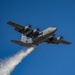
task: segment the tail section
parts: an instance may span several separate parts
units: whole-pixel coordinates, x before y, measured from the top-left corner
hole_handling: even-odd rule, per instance
[[[26,43],[28,41],[27,37],[23,34],[22,33],[21,42]]]
[[[20,45],[20,46],[24,46],[29,47],[33,46],[32,41],[31,39],[27,39],[27,37],[23,34],[22,33],[21,41],[15,40],[11,40],[11,42],[13,42]]]
[[[33,45],[29,43],[24,43],[20,41],[14,40],[12,40],[10,41],[20,45],[21,46],[32,47]]]

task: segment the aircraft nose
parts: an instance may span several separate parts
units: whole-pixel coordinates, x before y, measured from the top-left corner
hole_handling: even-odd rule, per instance
[[[55,27],[51,29],[53,30],[52,31],[54,32],[58,29]]]

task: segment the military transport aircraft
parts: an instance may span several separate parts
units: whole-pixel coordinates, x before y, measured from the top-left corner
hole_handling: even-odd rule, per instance
[[[48,44],[52,43],[53,44],[59,44],[60,43],[69,45],[70,44],[72,43],[64,40],[63,41],[63,36],[60,36],[56,38],[55,35],[55,33],[57,29],[56,27],[50,27],[40,32],[39,28],[37,28],[33,30],[31,26],[32,25],[28,25],[24,27],[24,26],[14,23],[10,21],[6,23],[14,27],[16,31],[20,32],[22,34],[21,41],[14,40],[10,40],[13,42],[20,45],[21,46],[31,47],[32,46],[36,46],[43,42],[47,42]]]

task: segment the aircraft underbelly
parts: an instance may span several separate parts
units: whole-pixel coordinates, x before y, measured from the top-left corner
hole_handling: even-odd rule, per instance
[[[38,37],[33,40],[33,44],[37,44],[36,45],[45,41],[48,39],[49,39],[49,37],[53,34],[46,34],[48,35]]]

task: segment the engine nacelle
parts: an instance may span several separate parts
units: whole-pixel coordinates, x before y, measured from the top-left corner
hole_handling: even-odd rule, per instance
[[[32,31],[34,32],[39,32],[39,28],[37,28]]]
[[[31,25],[27,25],[29,26],[25,26],[25,29],[30,29],[31,27]]]
[[[57,36],[57,40],[62,40],[63,38],[63,36],[59,36],[58,38]]]

